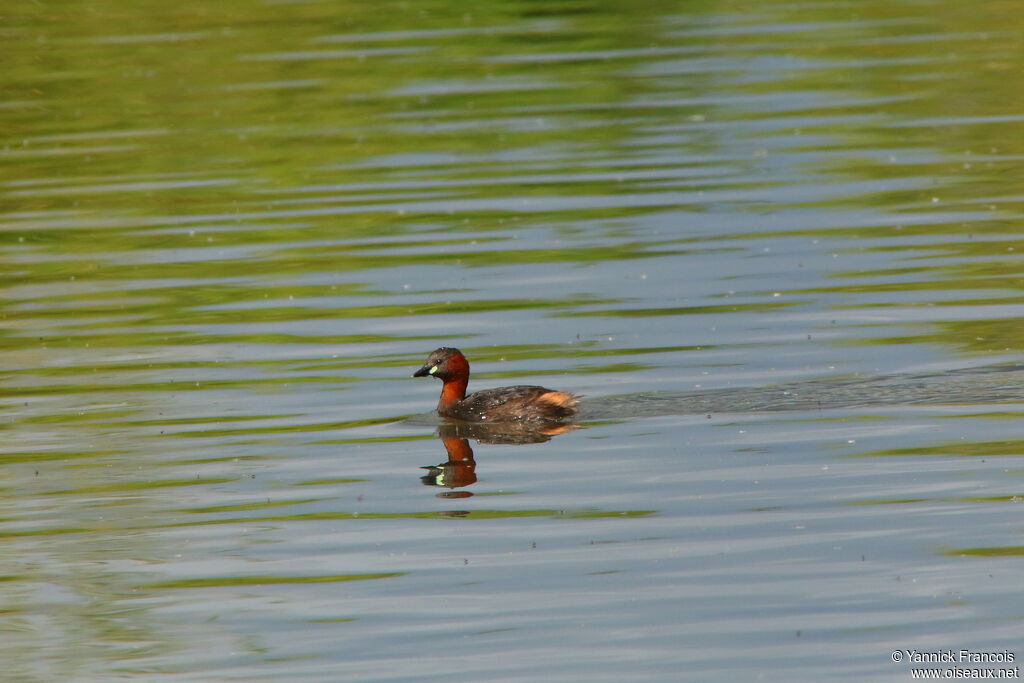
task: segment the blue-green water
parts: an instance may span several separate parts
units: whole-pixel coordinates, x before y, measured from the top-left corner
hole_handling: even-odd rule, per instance
[[[122,3],[15,6],[0,25],[5,68],[0,71],[0,425],[0,657],[11,680],[909,680],[912,664],[892,662],[893,650],[1019,651],[1022,472],[1022,206],[1024,17],[1001,2],[660,2],[336,3],[330,2]],[[436,437],[437,381],[408,377],[438,345],[459,346],[472,360],[474,388],[533,383],[584,394],[582,428],[530,438],[474,432]]]

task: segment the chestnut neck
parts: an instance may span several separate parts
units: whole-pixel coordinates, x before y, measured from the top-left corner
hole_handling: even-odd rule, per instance
[[[465,398],[468,381],[468,377],[463,376],[446,380],[442,388],[438,405],[438,410],[440,411]]]
[[[438,403],[438,412],[465,398],[469,377],[469,365],[465,357],[457,353],[447,360],[446,374]]]

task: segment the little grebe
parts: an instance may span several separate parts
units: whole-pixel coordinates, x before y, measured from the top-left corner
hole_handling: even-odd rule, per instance
[[[576,412],[576,407],[579,397],[571,393],[552,390],[538,386],[514,386],[478,391],[466,397],[466,389],[469,378],[469,363],[459,349],[443,347],[431,353],[423,367],[414,373],[412,377],[434,376],[444,381],[437,408],[438,415],[473,422],[548,422],[572,417]]]

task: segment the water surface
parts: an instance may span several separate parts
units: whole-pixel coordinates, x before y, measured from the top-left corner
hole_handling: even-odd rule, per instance
[[[12,7],[5,22],[0,123],[0,422],[1,658],[13,680],[679,680],[908,680],[911,665],[891,661],[893,649],[1015,651],[1020,641],[1021,364],[1024,269],[1021,265],[1021,18],[997,0],[962,5],[934,2],[475,3],[235,2],[211,6],[110,3]],[[535,438],[436,432],[436,382],[408,377],[435,346],[459,346],[474,364],[472,388],[532,382],[585,394],[582,427]]]

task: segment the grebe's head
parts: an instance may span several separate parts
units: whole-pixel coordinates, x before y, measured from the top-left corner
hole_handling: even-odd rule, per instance
[[[432,376],[446,381],[467,377],[469,373],[469,364],[463,354],[456,348],[442,347],[432,352],[428,357],[424,365],[411,376],[415,377]]]

